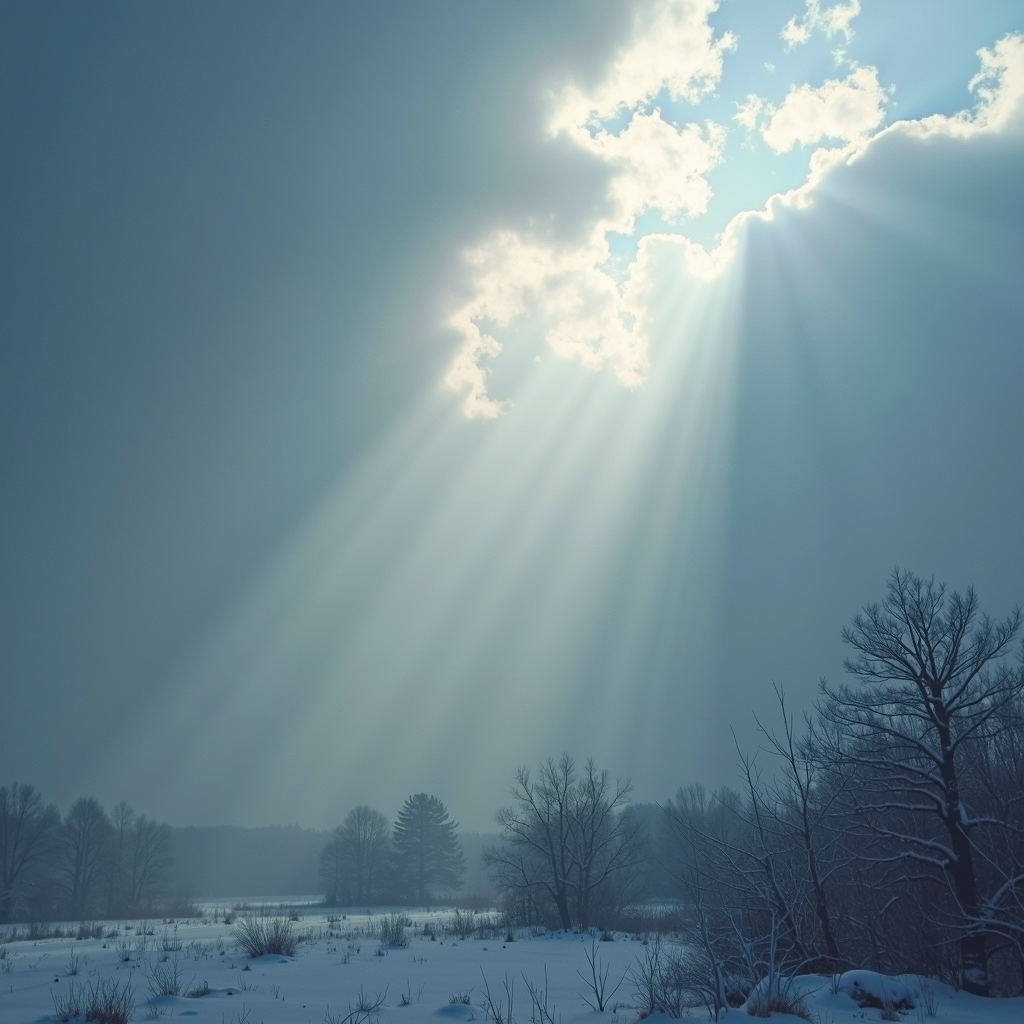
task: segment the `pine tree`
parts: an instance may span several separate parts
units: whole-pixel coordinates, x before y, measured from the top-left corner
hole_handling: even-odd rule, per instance
[[[393,844],[395,859],[401,882],[408,894],[420,904],[426,903],[429,896],[439,891],[450,892],[460,888],[465,869],[465,860],[457,836],[458,823],[449,820],[447,809],[438,798],[422,793],[408,798],[398,816],[394,827]]]

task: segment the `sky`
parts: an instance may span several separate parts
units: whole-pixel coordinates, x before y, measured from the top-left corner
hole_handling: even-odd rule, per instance
[[[899,566],[979,595],[983,610],[1000,617],[1024,600],[1024,204],[1024,5],[1018,0],[668,0],[483,3],[13,3],[0,4],[0,782],[27,781],[63,808],[84,794],[177,824],[336,824],[359,802],[393,816],[410,793],[436,794],[465,829],[490,830],[517,768],[566,751],[632,780],[636,800],[666,800],[682,785],[735,783],[738,753],[757,750],[756,718],[777,722],[776,684],[797,716],[812,708],[820,678],[843,679],[841,629]]]

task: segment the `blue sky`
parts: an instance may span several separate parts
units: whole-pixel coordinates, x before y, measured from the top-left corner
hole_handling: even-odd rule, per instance
[[[466,827],[487,828],[517,766],[566,750],[633,778],[639,799],[666,799],[680,784],[730,782],[737,751],[756,742],[751,711],[770,715],[774,681],[807,708],[821,676],[842,676],[841,627],[882,589],[895,564],[977,592],[995,616],[1024,599],[1022,195],[1024,144],[1024,5],[1013,3],[646,2],[545,4],[6,3],[0,10],[0,478],[0,668],[4,697],[0,778],[29,781],[62,806],[84,793],[178,823],[337,823],[356,802],[392,813],[412,791],[435,792]]]

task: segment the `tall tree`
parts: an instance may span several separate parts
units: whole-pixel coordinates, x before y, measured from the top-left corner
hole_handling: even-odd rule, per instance
[[[125,868],[127,906],[133,911],[145,906],[152,906],[165,890],[170,875],[173,862],[173,843],[170,825],[139,815],[135,819],[129,832]]]
[[[126,860],[130,834],[135,821],[135,811],[126,801],[122,800],[112,809],[110,817],[112,829],[108,861],[109,876],[108,880],[107,913],[111,916],[128,906],[126,870]]]
[[[333,904],[341,902],[370,903],[379,894],[381,870],[388,851],[391,830],[387,818],[380,812],[361,804],[350,811],[342,824],[335,829],[320,858],[320,873],[327,902]]]
[[[59,814],[53,805],[44,804],[41,797],[31,785],[14,782],[11,787],[0,787],[0,921],[8,920],[24,900],[24,885],[34,869],[48,856],[60,824]]]
[[[95,797],[77,799],[68,812],[61,829],[61,852],[59,860],[59,873],[62,878],[68,912],[72,918],[83,918],[92,912],[106,872],[113,830],[106,813]]]
[[[558,762],[549,757],[540,767],[535,781],[527,767],[518,768],[512,790],[513,805],[499,810],[496,816],[502,829],[503,844],[485,852],[485,859],[501,889],[520,900],[525,893],[547,894],[562,927],[589,927],[597,901],[616,883],[628,882],[647,853],[646,830],[641,819],[623,814],[632,788],[629,780],[612,780],[607,771],[598,769],[592,759],[587,761],[580,772],[571,756],[564,753]],[[629,884],[621,888],[628,898]]]
[[[421,904],[440,892],[452,892],[460,887],[465,870],[465,860],[457,836],[458,824],[450,819],[443,803],[436,797],[421,793],[408,798],[399,813],[394,827],[393,844],[396,867],[402,883],[409,895]]]
[[[319,875],[324,894],[324,901],[329,906],[336,906],[349,900],[343,845],[340,834],[341,826],[337,826],[319,858]]]
[[[832,745],[823,751],[825,762],[842,766],[855,775],[855,806],[862,830],[874,837],[876,859],[939,872],[947,881],[957,904],[961,983],[966,991],[987,996],[990,988],[984,915],[986,896],[979,891],[979,861],[975,838],[989,824],[965,803],[966,785],[986,747],[1002,729],[1002,712],[1024,692],[1024,670],[1005,659],[1022,622],[1019,608],[999,622],[980,614],[974,591],[947,593],[943,586],[900,569],[890,575],[885,600],[866,606],[842,635],[855,654],[844,664],[860,685],[831,687],[823,683],[819,711]]]
[[[372,901],[380,866],[388,847],[390,836],[390,825],[384,814],[365,805],[360,805],[350,811],[339,830],[345,864],[356,902]]]

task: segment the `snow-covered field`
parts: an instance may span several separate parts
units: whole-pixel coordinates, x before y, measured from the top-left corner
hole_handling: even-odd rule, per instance
[[[250,961],[235,946],[235,926],[208,912],[204,919],[102,924],[101,937],[24,937],[0,943],[0,1024],[32,1024],[53,1020],[78,1001],[83,1022],[90,991],[131,992],[133,1021],[182,1018],[200,1024],[341,1024],[352,1013],[349,1024],[411,1024],[422,1021],[485,1021],[488,988],[494,1007],[517,1024],[570,1024],[577,1021],[623,1024],[638,1019],[636,986],[629,973],[643,958],[645,947],[641,936],[615,935],[614,941],[594,942],[591,935],[518,932],[512,942],[501,930],[460,940],[451,930],[452,910],[411,912],[406,946],[382,946],[377,933],[384,914],[330,915],[306,906],[290,926],[301,940],[294,958],[272,954]],[[948,1024],[1019,1024],[1024,1021],[1024,998],[984,1001],[917,978],[888,979],[868,972],[850,972],[837,980],[808,976],[793,983],[817,1024],[844,1024],[883,1019],[881,1009],[859,1005],[853,996],[873,992],[895,1002],[904,994],[913,1006],[890,1019]],[[596,1011],[588,953],[606,980],[606,1010]],[[749,1019],[743,1009],[732,1009],[729,1019]],[[708,1012],[698,1007],[692,1016],[707,1020]],[[772,1020],[795,1021],[796,1017],[775,1014]],[[179,995],[158,994],[177,987]]]

